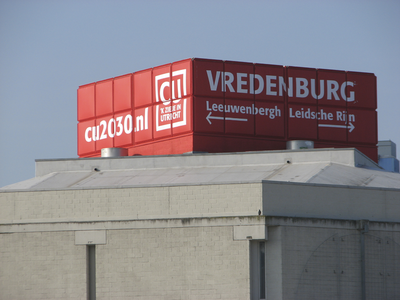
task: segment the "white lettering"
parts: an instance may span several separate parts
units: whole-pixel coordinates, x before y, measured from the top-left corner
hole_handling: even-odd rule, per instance
[[[119,129],[116,133],[117,136],[120,136],[123,132],[123,128],[122,121],[123,117],[121,116],[116,118],[117,124],[117,126]]]
[[[350,97],[347,97],[346,92],[346,87],[349,86],[354,87],[354,83],[349,81],[345,81],[341,86],[341,95],[344,100],[348,102],[353,102],[355,99],[354,91],[350,91]]]
[[[316,99],[321,99],[324,95],[324,80],[320,80],[320,92],[318,96],[316,94],[315,79],[311,79],[311,93],[313,98]]]
[[[273,108],[266,108],[262,107],[258,108],[253,104],[251,106],[237,105],[232,105],[212,103],[211,105],[207,99],[206,104],[206,110],[209,111],[224,113],[244,114],[257,115],[257,114],[262,115],[268,116],[270,119],[274,119],[276,117],[281,117],[282,115],[282,111],[276,106]]]
[[[307,79],[303,78],[296,78],[296,97],[300,98],[304,98],[308,96],[309,92],[307,87],[308,85],[308,83]]]
[[[89,137],[89,133],[92,129],[93,128],[89,127],[87,129],[86,127],[85,134],[85,138],[86,142],[91,142],[91,138]]]
[[[224,72],[224,79],[223,90],[221,91],[225,92],[226,90],[227,85],[228,87],[230,92],[235,92],[234,87],[233,89],[232,83],[234,79],[234,75],[232,73],[228,72]]]
[[[340,100],[337,94],[338,88],[339,90],[339,86],[338,82],[337,82],[333,80],[327,80],[327,99],[330,100],[332,99],[332,95],[334,96],[335,100]]]
[[[334,117],[333,113],[328,113],[321,109],[318,111],[313,111],[309,108],[305,109],[306,108],[301,108],[300,110],[296,110],[293,112],[292,108],[289,108],[289,118],[311,119],[323,120],[327,120],[331,121],[335,120],[332,118]]]
[[[217,71],[216,74],[215,80],[213,80],[212,74],[211,70],[206,70],[210,86],[210,88],[212,91],[216,91],[217,89],[220,76],[220,71]]]
[[[264,82],[262,76],[261,76],[257,74],[255,74],[255,79],[257,79],[259,83],[259,87],[258,88],[255,92],[255,94],[259,94],[263,91],[264,87]]]
[[[283,77],[281,76],[279,76],[279,96],[281,96],[283,95],[283,91],[286,92],[286,84]],[[289,83],[287,92],[289,97],[293,97],[293,93],[292,89],[293,85],[293,78],[291,77],[289,77]]]
[[[104,120],[103,119],[100,123],[100,127],[103,126],[102,132],[100,138],[100,140],[106,139],[107,137],[106,133],[107,129],[107,122]]]
[[[272,83],[271,80],[276,80],[276,76],[274,76],[266,75],[266,94],[269,95],[273,95],[273,96],[277,95],[277,92],[275,91],[273,91],[270,89],[276,87],[276,83]]]
[[[206,70],[211,91],[217,91],[220,81],[221,83],[221,91],[224,92],[228,91],[233,93],[256,94],[260,94],[265,90],[265,94],[269,96],[282,96],[286,93],[288,97],[294,97],[293,92],[294,88],[293,81],[295,81],[296,88],[295,93],[295,98],[305,98],[310,95],[315,99],[323,99],[326,93],[326,99],[330,100],[334,99],[338,101],[342,99],[347,102],[351,102],[355,101],[355,92],[348,90],[347,86],[354,87],[354,82],[346,81],[340,84],[335,80],[319,80],[319,87],[317,87],[318,84],[314,78],[309,79],[298,77],[288,77],[286,82],[285,76],[268,75],[262,76],[258,74],[236,73],[217,71],[214,78],[211,70]],[[171,100],[164,97],[164,89],[169,86],[169,82],[165,82],[161,85],[160,92],[160,97],[163,102]],[[235,79],[237,80],[236,85],[236,92],[233,84]],[[174,97],[175,91],[173,87],[172,92]],[[178,97],[182,93],[178,90]],[[181,85],[178,79],[178,87]]]
[[[170,103],[168,102],[166,101],[170,101],[170,99],[165,99],[164,93],[164,89],[168,86],[169,88],[169,81],[166,81],[162,83],[160,89],[160,98],[164,105],[168,105]]]
[[[132,122],[132,117],[129,113],[125,118],[124,123],[124,131],[126,134],[130,134],[131,133],[133,129]]]
[[[246,78],[247,76],[247,74],[245,73],[237,73],[237,92],[240,93],[247,93],[248,91],[248,90],[243,88],[243,85],[247,85],[247,81],[242,80],[242,78]]]
[[[111,118],[108,123],[108,136],[112,138],[115,136],[116,126],[115,120],[112,118]]]

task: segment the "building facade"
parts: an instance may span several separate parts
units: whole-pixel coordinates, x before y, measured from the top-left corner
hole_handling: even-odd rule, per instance
[[[241,153],[173,155],[165,156],[40,160],[36,161],[36,178],[0,188],[0,299],[281,299],[400,299],[400,174],[385,171],[356,149],[309,149]]]

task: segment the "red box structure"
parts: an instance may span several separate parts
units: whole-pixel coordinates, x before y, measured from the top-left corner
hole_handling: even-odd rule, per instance
[[[101,156],[101,148],[118,147],[127,148],[129,155],[179,154],[189,152],[228,152],[285,149],[288,140],[313,140],[315,147],[355,147],[377,162],[377,112],[376,79],[375,74],[295,67],[193,58],[81,86],[78,90],[78,156],[83,157]]]

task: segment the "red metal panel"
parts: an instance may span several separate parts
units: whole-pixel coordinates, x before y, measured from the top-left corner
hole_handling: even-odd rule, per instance
[[[318,72],[317,80],[311,82],[310,91],[312,94],[312,96],[318,99],[318,105],[340,106],[346,108],[347,97],[345,93],[346,83],[346,72],[342,71],[327,70],[320,69]]]
[[[347,125],[347,121],[345,117],[347,113],[346,108],[343,109],[339,107],[335,108],[336,107],[322,106],[318,106],[317,112],[318,124],[318,137],[320,140],[337,141],[345,143],[347,140],[347,133],[349,129]]]
[[[223,82],[223,91],[225,91],[225,97],[231,99],[233,98],[244,99],[252,101],[254,100],[254,65],[251,63],[244,63],[238,62],[226,61],[224,64],[224,76],[222,76]]]
[[[96,151],[95,146],[95,141],[93,141],[93,127],[95,127],[95,120],[91,120],[87,121],[83,121],[79,122],[77,126],[78,144],[78,156],[82,157],[83,156],[88,155]]]
[[[253,90],[255,95],[255,100],[271,100],[283,102],[285,97],[282,85],[280,83],[285,82],[285,68],[282,66],[262,64],[255,64],[255,70]]]
[[[173,92],[172,99],[181,99],[185,97],[189,96],[193,94],[193,85],[192,72],[193,74],[192,65],[192,59],[181,60],[183,61],[174,62],[171,68],[172,76],[172,80]]]
[[[348,121],[348,125],[350,129],[348,133],[348,143],[359,143],[376,145],[378,141],[377,140],[377,112],[374,110],[368,110],[348,109],[348,113],[347,117]],[[352,131],[350,127],[353,127]]]
[[[251,137],[243,137],[212,134],[196,134],[193,139],[193,147],[194,151],[219,152],[232,152],[247,151],[250,149],[253,151],[266,150],[286,149],[286,141],[280,141],[265,139],[259,139]]]
[[[115,124],[114,147],[118,147],[131,146],[133,143],[133,138],[134,126],[132,113],[131,109],[127,111],[114,114]]]
[[[135,107],[139,107],[149,105],[152,103],[152,69],[148,69],[146,70],[140,71],[133,74],[133,91],[134,105]]]
[[[101,149],[106,148],[110,148],[114,147],[113,140],[114,137],[117,129],[116,128],[116,122],[112,114],[108,116],[104,116],[96,119],[96,125],[95,130],[94,128],[92,132],[94,136],[95,134],[96,146],[96,151],[101,151]]]
[[[172,125],[172,129],[173,135],[180,134],[193,131],[193,97],[189,97],[185,98],[172,101],[172,113],[171,111],[173,121]]]
[[[132,109],[132,74],[127,74],[129,75],[126,75],[114,78],[114,89],[113,91],[114,95],[113,100],[114,98],[114,112],[118,112],[123,111],[128,109]]]
[[[128,149],[128,155],[132,156],[133,155],[155,155],[176,154],[180,154],[193,151],[193,135],[182,135],[177,137],[153,141],[148,143],[144,143],[138,144],[134,147]]]
[[[190,131],[192,131],[192,104],[193,98],[188,96],[192,95],[192,87],[193,83],[192,76],[192,60],[190,59],[185,60],[173,63],[171,69],[171,97],[172,99],[170,116],[172,119],[172,131],[174,135]]]
[[[377,109],[377,99],[376,78],[374,74],[370,73],[347,72],[347,89],[346,93],[347,97],[347,103],[349,108],[362,108]]]
[[[82,121],[87,119],[91,119],[95,117],[95,83],[90,83],[92,84],[84,85],[79,87],[77,93],[77,107],[78,121]]]
[[[354,147],[365,155],[373,160],[373,161],[378,162],[378,150],[376,146],[360,146],[358,145]]]
[[[167,64],[153,69],[153,87],[154,91],[153,98],[154,108],[153,115],[155,126],[153,129],[153,134],[154,138],[160,138],[170,136],[172,133],[172,118],[171,114],[172,110],[172,104],[171,97],[172,93],[171,82],[171,64]]]
[[[255,134],[258,136],[268,136],[272,137],[285,138],[285,111],[283,103],[266,101],[255,101],[255,107],[254,111],[255,115]]]
[[[254,135],[254,101],[238,100],[226,99],[224,108],[225,110],[225,132],[229,134],[235,134]]]
[[[200,59],[193,59],[193,83],[194,95],[199,96],[220,97],[224,97],[224,93],[222,89],[223,83],[223,79],[224,66],[223,61],[218,60]]]
[[[102,81],[96,83],[96,88],[95,86],[96,92],[95,100],[96,106],[95,105],[96,110],[96,117],[102,116],[113,113],[113,79],[110,79]]]
[[[287,139],[309,139],[315,142],[316,147],[357,147],[372,158],[376,159],[377,126],[376,107],[376,78],[373,74],[291,67],[200,59],[187,59],[181,61],[79,87],[78,92],[78,155],[89,157],[99,155],[102,148],[111,147],[122,147],[130,149],[140,149],[140,154],[168,154],[192,151],[205,151],[209,152],[283,149]]]
[[[140,143],[142,142],[151,140],[153,137],[153,110],[152,112],[153,106],[148,106],[141,108],[137,108],[134,113],[133,125],[134,127],[134,137],[135,143]]]
[[[317,119],[317,107],[312,105],[297,105],[289,104],[288,107],[289,112],[288,117],[288,139],[302,139],[317,140],[317,128],[318,124]]]
[[[225,117],[224,106],[224,98],[212,98],[194,97],[194,114],[193,118],[194,120],[194,132],[203,132],[224,133],[224,121]]]
[[[281,88],[287,90],[287,95],[288,103],[298,104],[300,103],[317,105],[317,99],[313,97],[313,94],[311,90],[311,84],[312,80],[316,81],[317,77],[316,69],[307,68],[291,67],[286,68],[287,77],[286,75],[285,85]],[[286,88],[283,87],[286,85]],[[278,85],[281,86],[281,84]]]

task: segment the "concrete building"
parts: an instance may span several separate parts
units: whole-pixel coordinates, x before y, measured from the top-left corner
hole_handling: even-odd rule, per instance
[[[36,161],[36,178],[0,188],[0,299],[282,299],[400,299],[400,174],[385,171],[357,150],[352,149],[318,149],[212,154],[195,154],[162,156],[41,160]]]

